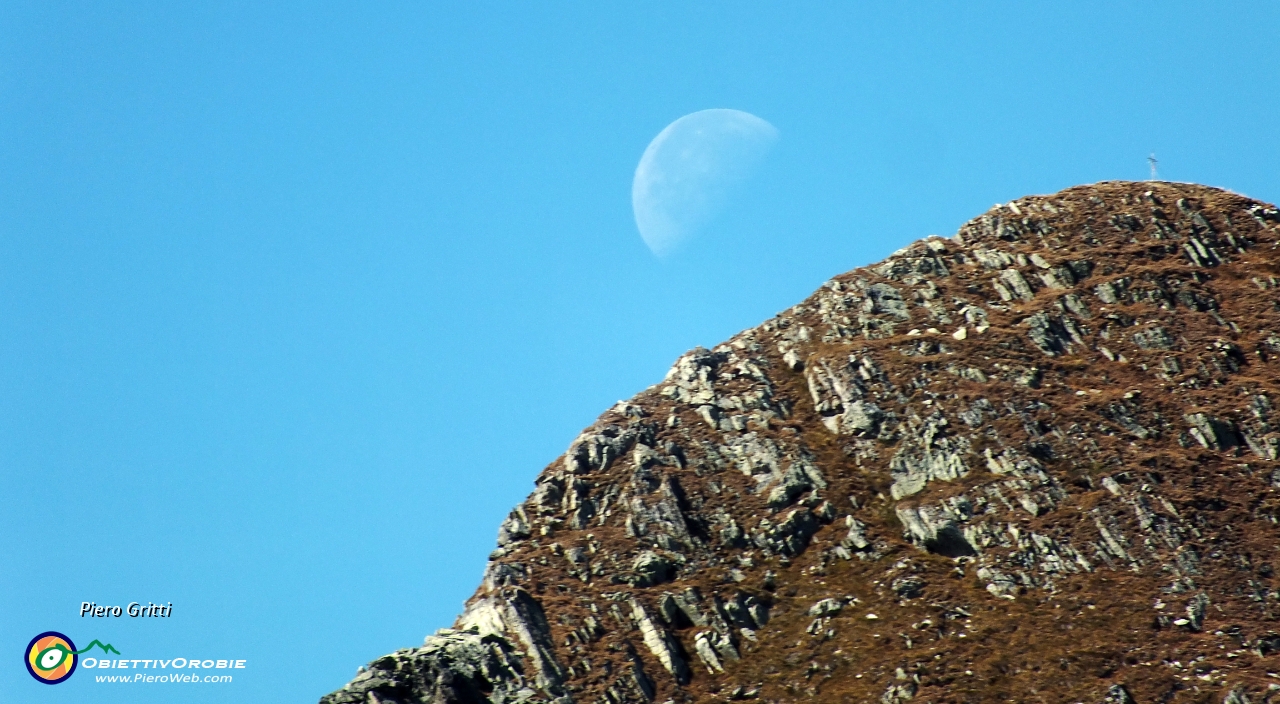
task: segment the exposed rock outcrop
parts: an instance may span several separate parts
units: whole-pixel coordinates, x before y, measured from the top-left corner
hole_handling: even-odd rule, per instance
[[[480,587],[453,628],[371,663],[325,704],[501,702],[881,701],[1280,702],[1280,588],[1275,571],[1280,492],[1280,210],[1226,191],[1186,184],[1109,182],[1002,204],[963,226],[954,237],[920,240],[880,263],[838,276],[800,304],[713,349],[682,355],[662,382],[608,411],[537,478],[533,494],[504,521]]]

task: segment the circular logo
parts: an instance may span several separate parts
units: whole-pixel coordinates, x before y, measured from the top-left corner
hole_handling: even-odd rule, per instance
[[[25,663],[28,671],[36,680],[48,684],[57,684],[67,679],[74,671],[78,662],[74,644],[69,637],[54,631],[39,634],[30,641],[25,654]]]

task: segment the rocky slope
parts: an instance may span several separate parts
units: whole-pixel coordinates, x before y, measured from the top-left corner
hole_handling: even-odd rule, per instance
[[[606,412],[537,478],[535,491],[504,522],[482,583],[455,626],[372,663],[324,704],[436,702],[958,702],[1280,702],[1280,579],[1276,574],[1280,511],[1280,211],[1222,190],[1186,184],[1109,182],[1001,204],[965,225],[954,237],[923,239],[878,264],[836,277],[799,305],[711,350],[697,349],[680,358],[662,382]]]

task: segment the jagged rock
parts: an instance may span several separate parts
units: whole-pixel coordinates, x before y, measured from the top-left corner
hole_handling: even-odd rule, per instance
[[[884,418],[884,414],[875,404],[859,400],[851,403],[840,418],[841,430],[855,432],[870,435],[874,435],[878,432],[881,422]]]
[[[905,302],[900,292],[891,285],[880,283],[868,286],[866,302],[863,309],[868,313],[885,313],[899,320],[909,320],[910,315]]]
[[[461,629],[483,635],[495,635],[512,636],[521,646],[532,667],[534,681],[539,688],[550,695],[558,696],[563,694],[562,687],[565,673],[556,656],[549,627],[541,604],[523,588],[505,589],[494,596],[475,601],[459,620],[458,625]]]
[[[1115,684],[1110,687],[1100,704],[1136,704],[1136,703],[1129,691],[1123,684]]]
[[[875,404],[861,399],[866,394],[868,382],[884,382],[883,374],[871,358],[865,356],[860,358],[851,358],[845,366],[834,366],[824,362],[808,371],[806,377],[811,395],[826,427],[833,433],[876,436],[886,418],[886,414]]]
[[[921,492],[930,480],[955,480],[967,474],[968,470],[964,457],[968,449],[967,439],[948,437],[945,433],[946,419],[935,414],[923,422],[923,426],[904,440],[900,449],[889,462],[889,469],[894,482],[890,489],[894,499],[899,499]]]
[[[724,663],[740,660],[740,654],[730,634],[726,632],[714,631],[699,631],[694,638],[695,652],[710,672],[724,672]]]
[[[821,526],[820,518],[808,509],[798,509],[791,511],[779,524],[774,525],[766,519],[762,519],[759,532],[755,536],[755,544],[761,548],[788,557],[797,555],[806,548],[811,538]]]
[[[499,546],[505,546],[531,536],[531,531],[527,519],[520,509],[512,512],[500,527],[497,542]]]
[[[631,512],[627,519],[626,528],[628,534],[638,537],[645,536],[665,537],[676,545],[667,548],[684,547],[692,545],[694,541],[682,507],[683,492],[675,478],[667,475],[659,479],[648,473],[637,473],[631,485],[638,491],[625,506]]]
[[[597,432],[584,434],[572,444],[565,456],[564,463],[566,470],[574,474],[607,470],[612,463],[626,451],[635,437],[635,433],[615,426],[605,426]]]
[[[953,516],[942,510],[925,507],[900,507],[895,510],[909,540],[930,552],[952,557],[973,555],[977,552],[966,537]]]
[[[840,601],[835,599],[828,598],[819,601],[808,609],[808,614],[814,618],[838,614],[843,608],[844,604]]]
[[[924,588],[928,584],[918,576],[908,575],[893,580],[890,586],[894,593],[904,599],[911,599],[919,597],[923,592]]]
[[[1210,601],[1206,594],[1202,592],[1195,595],[1188,603],[1186,609],[1187,617],[1183,625],[1190,630],[1195,631],[1202,631],[1205,614]]]
[[[700,607],[702,600],[697,588],[689,587],[682,593],[673,596],[673,601],[691,624],[706,627],[708,622]]]
[[[880,698],[881,704],[895,704],[911,700],[916,694],[918,687],[914,682],[906,682],[892,685],[891,685]]]
[[[641,633],[645,645],[667,671],[681,684],[687,682],[690,674],[679,645],[665,630],[651,618],[638,600],[631,600],[632,615]]]
[[[816,488],[825,488],[827,484],[820,471],[811,463],[802,458],[792,462],[783,474],[781,483],[770,491],[767,504],[772,508],[781,508],[792,504],[801,494]]]
[[[1234,424],[1217,418],[1213,418],[1203,413],[1196,413],[1183,416],[1190,425],[1190,433],[1203,447],[1218,450],[1224,450],[1244,444]]]
[[[1006,269],[1000,273],[1000,280],[1006,285],[1001,288],[997,282],[997,289],[1003,300],[1010,300],[1016,298],[1029,301],[1033,299],[1035,294],[1029,283],[1017,269]]]
[[[610,408],[537,477],[531,495],[504,520],[478,589],[454,627],[370,664],[325,704],[536,702],[603,704],[756,700],[772,702],[829,701],[1280,701],[1266,686],[1280,656],[1280,580],[1275,568],[1275,527],[1280,524],[1280,435],[1273,407],[1280,381],[1280,210],[1234,194],[1189,184],[1116,181],[1001,204],[962,226],[954,238],[915,242],[882,262],[838,276],[803,302],[713,348],[683,354],[660,383]]]
[[[550,702],[551,698],[537,694],[524,677],[518,652],[508,640],[495,634],[480,634],[446,629],[428,638],[422,648],[402,650],[374,661],[354,680],[342,689],[321,699],[321,704],[364,704],[375,701],[387,704],[407,704],[421,702],[490,702],[497,704],[512,702]]]
[[[714,634],[705,631],[698,633],[695,637],[695,648],[697,655],[711,673],[723,673],[724,669],[719,656],[711,640]]]
[[[1149,329],[1138,331],[1132,334],[1132,339],[1135,345],[1144,350],[1168,350],[1173,349],[1174,341],[1168,332],[1162,327],[1154,327]]]
[[[670,560],[652,551],[644,551],[634,561],[633,568],[636,578],[632,583],[636,586],[644,587],[662,583],[670,580],[674,572],[674,566]]]
[[[845,524],[848,528],[846,535],[834,548],[835,553],[840,557],[846,560],[852,559],[855,553],[861,558],[867,558],[869,550],[873,547],[867,532],[866,525],[852,516],[845,516]]]
[[[1074,352],[1076,345],[1085,345],[1083,333],[1076,321],[1069,316],[1051,314],[1045,311],[1041,311],[1029,317],[1024,324],[1028,329],[1028,336],[1036,347],[1046,355],[1054,356]]]

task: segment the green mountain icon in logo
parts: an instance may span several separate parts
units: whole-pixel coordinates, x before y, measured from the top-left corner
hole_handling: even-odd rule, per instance
[[[106,653],[113,653],[118,655],[121,653],[110,644],[104,644],[95,639],[89,645],[82,649],[74,652],[72,654],[78,655],[89,651],[96,646],[102,649]]]

